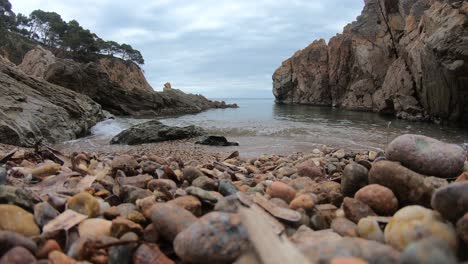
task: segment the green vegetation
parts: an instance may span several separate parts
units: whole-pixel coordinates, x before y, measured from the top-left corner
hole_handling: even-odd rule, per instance
[[[17,33],[34,41],[36,41],[50,47],[83,54],[102,54],[117,57],[127,61],[132,61],[138,64],[144,64],[144,60],[141,53],[128,44],[120,44],[114,41],[105,41],[89,30],[84,28],[75,20],[65,22],[60,15],[54,12],[48,12],[40,10],[35,10],[28,16],[20,13],[16,15],[12,10],[12,6],[9,0],[0,0],[0,32],[8,31]]]

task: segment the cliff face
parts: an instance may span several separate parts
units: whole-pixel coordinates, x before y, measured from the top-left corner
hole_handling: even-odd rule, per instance
[[[102,59],[97,62],[81,63],[68,59],[57,58],[49,51],[38,46],[25,55],[23,61],[19,67],[26,73],[72,90],[79,93],[87,95],[100,104],[106,110],[116,115],[148,116],[191,113],[199,112],[211,108],[229,107],[230,106],[219,102],[214,102],[200,96],[188,95],[181,92],[155,92],[147,82],[140,68],[118,59]]]
[[[371,111],[395,115],[401,118],[415,120],[444,120],[458,122],[468,122],[468,5],[467,1],[431,0],[367,0],[363,11],[356,21],[345,27],[344,32],[331,39],[327,45],[323,40],[315,42],[305,49],[298,52],[279,67],[273,75],[273,92],[278,102],[334,106],[352,110]]]
[[[86,96],[56,85],[28,76],[7,60],[0,57],[0,143],[30,147],[42,139],[44,143],[54,143],[73,139],[86,135],[91,127],[103,119],[103,114],[99,105]]]

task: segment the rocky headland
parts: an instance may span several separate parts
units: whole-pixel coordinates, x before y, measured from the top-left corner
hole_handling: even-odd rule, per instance
[[[51,144],[73,139],[87,135],[91,127],[111,114],[122,116],[141,116],[153,118],[170,115],[176,115],[199,112],[213,108],[225,108],[238,106],[209,100],[200,95],[187,94],[172,88],[169,83],[162,92],[157,92],[148,84],[141,69],[135,63],[111,57],[104,57],[87,62],[54,56],[52,51],[40,46],[36,46],[25,54],[22,62],[18,65],[11,63],[7,57],[1,57],[0,64],[0,87],[2,91],[0,111],[0,143],[30,147],[42,142]]]
[[[370,111],[391,115],[410,120],[424,120],[453,122],[461,124],[468,124],[468,68],[467,64],[468,52],[467,28],[468,6],[467,1],[441,0],[366,0],[364,9],[356,21],[346,26],[343,33],[331,38],[327,44],[325,40],[317,40],[306,48],[297,52],[294,56],[283,62],[273,75],[273,91],[277,102],[282,103],[321,105],[360,111]]]

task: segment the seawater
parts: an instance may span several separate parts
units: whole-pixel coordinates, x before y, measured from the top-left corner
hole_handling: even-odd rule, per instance
[[[372,149],[377,150],[383,150],[386,144],[399,135],[410,133],[426,135],[444,141],[468,146],[468,130],[453,126],[443,126],[431,123],[406,121],[373,113],[350,111],[326,107],[275,104],[273,99],[224,99],[228,103],[237,103],[240,107],[236,109],[213,109],[201,113],[159,119],[163,124],[179,126],[197,125],[202,127],[211,134],[227,136],[229,140],[240,142],[239,150],[247,153],[256,154],[268,153],[283,154],[298,152],[306,152],[321,145],[358,150]],[[113,120],[107,120],[98,124],[92,128],[92,136],[84,139],[80,139],[74,142],[86,141],[96,144],[106,144],[114,136],[123,130],[135,124],[150,120],[151,119],[117,118]]]

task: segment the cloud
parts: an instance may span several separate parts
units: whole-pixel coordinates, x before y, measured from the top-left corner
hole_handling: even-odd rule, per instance
[[[343,26],[355,19],[363,7],[362,0],[225,0],[159,0],[137,1],[109,0],[11,0],[14,11],[28,14],[35,9],[58,12],[66,20],[76,19],[84,26],[95,32],[103,38],[129,43],[143,53],[146,63],[144,69],[147,77],[154,89],[159,90],[165,82],[170,81],[174,86],[190,92],[201,93],[211,97],[271,97],[271,75],[281,62],[317,38],[329,38],[342,30]]]

